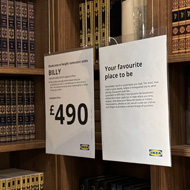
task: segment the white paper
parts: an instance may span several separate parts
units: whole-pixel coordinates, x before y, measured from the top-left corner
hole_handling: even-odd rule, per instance
[[[101,100],[101,117],[103,152],[103,160],[109,160],[156,165],[171,166],[171,153],[170,146],[169,123],[168,98],[167,73],[167,59],[166,36],[157,37],[101,48],[100,49],[100,68]]]
[[[94,158],[95,156],[95,148],[94,125],[94,87],[93,64],[93,48],[82,50],[46,56],[45,57],[45,86],[46,108],[46,152],[55,154]],[[57,110],[63,110],[64,121],[62,120],[61,111]],[[58,120],[55,120],[57,111],[58,112],[57,116]],[[55,115],[50,115],[51,113]]]

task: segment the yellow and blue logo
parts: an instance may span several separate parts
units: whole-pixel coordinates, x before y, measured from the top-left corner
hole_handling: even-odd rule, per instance
[[[159,157],[163,157],[163,153],[162,150],[149,149],[149,156]]]
[[[86,144],[80,144],[80,150],[90,150],[90,145]]]

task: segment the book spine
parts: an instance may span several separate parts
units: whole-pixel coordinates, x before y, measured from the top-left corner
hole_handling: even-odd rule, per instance
[[[29,82],[29,97],[30,113],[30,120],[29,118],[30,122],[30,139],[33,140],[35,139],[35,130],[36,132],[35,127],[35,107],[34,103],[35,105],[34,97],[35,99],[34,92],[35,94],[34,90],[35,90],[34,86],[34,82],[35,81],[31,80]]]
[[[8,48],[9,46],[8,53],[8,59],[9,65],[10,67],[14,67],[16,66],[15,63],[15,17],[14,19],[15,15],[14,2],[12,0],[8,0],[8,28],[9,26],[8,33]]]
[[[86,39],[85,34],[85,30],[86,26],[85,21],[85,5],[84,3],[80,3],[79,6],[79,12],[80,26],[80,47],[84,47],[86,43],[85,40]]]
[[[100,5],[99,0],[94,0],[94,54],[95,64],[98,64],[99,62],[99,51],[100,35],[100,17],[99,13],[100,9]]]
[[[6,106],[5,91],[5,81],[6,80],[0,79],[0,142],[6,142]]]
[[[22,80],[17,80],[16,83],[16,90],[17,94],[16,92],[17,100],[17,140],[24,140],[24,110],[23,112],[24,108],[24,96],[23,98],[24,94],[23,91],[24,85]]]
[[[40,173],[40,181],[39,185],[40,183],[40,188],[38,189],[43,190],[44,190],[44,174],[42,173]]]
[[[186,52],[189,53],[190,51],[190,0],[186,0],[186,11],[185,9],[186,13]]]
[[[22,51],[21,49],[22,53],[22,67],[27,68],[29,67],[28,56],[28,7],[27,3],[22,2]]]
[[[26,175],[26,190],[30,190],[30,175]]]
[[[8,12],[8,4],[7,0],[1,0],[1,41],[2,45],[1,43],[2,57],[2,66],[4,67],[8,67],[8,39],[7,41],[8,35],[8,20],[7,16]]]
[[[185,53],[186,49],[185,42],[186,44],[186,15],[185,4],[185,0],[179,0],[179,40],[178,44],[179,42],[178,51],[180,53]]]
[[[101,2],[101,8],[100,6],[101,14],[101,46],[103,47],[109,45],[109,0],[100,0]]]
[[[36,173],[35,176],[35,190],[39,190],[40,186],[40,177],[39,173]]]
[[[35,175],[32,174],[31,177],[31,190],[35,190]]]
[[[22,45],[22,17],[21,12],[22,6],[20,1],[15,1],[15,18],[16,22],[15,27],[15,37],[16,35],[15,39],[16,47],[15,45],[16,51],[16,65],[17,67],[21,67],[22,63],[22,57],[21,53]]]
[[[11,178],[7,178],[6,181],[6,190],[11,190]]]
[[[11,122],[12,126],[12,130],[11,128],[12,134],[12,141],[16,141],[17,139],[17,133],[16,118],[16,80],[12,79],[11,82],[11,112],[12,124]]]
[[[22,190],[22,177],[21,176],[17,176],[16,179],[16,189],[18,190]]]
[[[0,179],[0,189],[2,190],[6,190],[6,179]]]
[[[88,1],[87,4],[87,46],[92,46],[93,44],[93,14],[94,16],[93,11],[93,5],[94,5],[93,1]]]
[[[5,88],[6,104],[6,142],[10,142],[12,139],[12,125],[11,110],[11,92],[10,87],[11,85],[10,80],[6,79],[5,80]]]
[[[172,5],[172,53],[174,53],[174,54],[178,53],[178,49],[179,45],[178,43],[179,39],[179,26],[178,28],[179,22],[179,11],[178,6],[179,8],[179,4],[178,0],[173,0]]]
[[[22,177],[22,190],[26,190],[26,176],[24,175],[20,176]]]
[[[17,190],[16,187],[16,177],[12,177],[11,180],[11,190]]]
[[[28,47],[29,51],[29,67],[31,68],[35,68],[35,50],[34,35],[34,3],[32,2],[28,2],[28,31],[29,29],[28,34],[28,39],[29,49]]]
[[[29,109],[30,111],[29,105],[30,107],[29,102],[29,82],[28,80],[24,80],[24,138],[25,140],[29,140],[30,138],[30,113]]]

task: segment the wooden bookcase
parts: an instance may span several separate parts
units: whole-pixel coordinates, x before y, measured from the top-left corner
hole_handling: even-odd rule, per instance
[[[25,68],[0,68],[0,75],[9,78],[13,77],[17,77],[25,79],[35,79],[35,114],[36,136],[36,140],[27,141],[23,141],[4,143],[0,143],[0,169],[6,169],[11,167],[23,169],[27,169],[35,171],[40,171],[44,172],[45,176],[44,177],[46,181],[44,189],[56,189],[56,163],[55,156],[45,154],[45,111],[44,88],[44,63],[43,58],[45,53],[48,53],[48,15],[48,0],[34,0],[35,12],[35,54],[36,58],[35,69]]]
[[[167,27],[168,41],[168,62],[169,84],[170,114],[170,129],[172,150],[172,168],[165,167],[149,166],[144,165],[102,161],[101,148],[101,143],[96,143],[96,158],[95,160],[62,156],[57,156],[58,174],[59,178],[58,183],[58,189],[65,189],[74,190],[78,189],[79,181],[80,178],[110,172],[122,174],[127,174],[133,176],[142,177],[151,179],[151,190],[179,189],[184,190],[190,188],[188,177],[190,177],[190,146],[185,145],[185,79],[184,81],[185,72],[188,67],[190,59],[190,54],[176,55],[171,55],[172,21],[172,0],[154,0],[154,28]],[[52,0],[51,2],[53,16],[51,21],[53,34],[52,41],[52,50],[57,51],[62,51],[79,47],[79,29],[78,8],[79,0]],[[101,124],[98,117],[99,113],[96,110],[96,128]],[[98,73],[99,67],[95,65],[95,75]],[[152,11],[149,10],[148,19],[151,19]],[[148,0],[149,9],[151,9],[151,0]],[[151,28],[151,24],[149,24],[149,29]],[[96,136],[96,140],[100,137]]]
[[[79,190],[79,178],[108,173],[126,174],[132,176],[151,179],[151,190],[161,190],[172,189],[181,190],[190,189],[190,183],[188,179],[190,176],[190,146],[185,145],[185,85],[184,74],[189,65],[190,58],[190,54],[180,55],[171,55],[171,27],[172,23],[171,16],[171,8],[172,0],[154,0],[154,6],[158,8],[154,10],[154,28],[168,26],[168,60],[169,82],[170,112],[170,123],[172,154],[172,168],[143,165],[105,161],[102,160],[101,146],[99,134],[101,122],[100,119],[100,110],[96,112],[96,131],[98,131],[96,137],[96,150],[96,159],[92,159],[63,156],[57,156],[45,154],[45,110],[44,87],[44,79],[43,60],[44,54],[48,53],[48,0],[33,0],[35,5],[35,45],[36,65],[36,69],[8,68],[0,68],[0,74],[4,76],[10,77],[14,75],[35,79],[35,108],[36,140],[26,142],[6,143],[0,144],[0,161],[1,159],[0,169],[14,167],[39,171],[43,171],[45,175],[45,181],[44,190]],[[51,52],[68,50],[79,47],[79,27],[78,6],[81,0],[50,0],[51,6]],[[98,78],[99,67],[95,66],[95,78],[97,84]]]

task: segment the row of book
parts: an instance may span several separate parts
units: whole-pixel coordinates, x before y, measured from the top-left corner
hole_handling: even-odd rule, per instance
[[[11,169],[0,170],[0,189],[3,190],[22,190],[20,189],[42,190],[44,189],[44,176],[43,172],[38,172],[26,170],[19,169],[13,168],[9,168]]]
[[[150,181],[145,179],[141,179],[133,177],[124,176],[116,175],[102,175],[100,176],[91,177],[87,178],[84,178],[80,180],[80,190],[150,190]]]
[[[111,0],[91,0],[84,3],[80,3],[79,6],[80,29],[80,47],[84,47],[93,46],[94,44],[95,51],[94,49],[95,55],[95,64],[99,64],[98,55],[98,48],[101,47],[109,45],[109,40],[110,32],[115,33],[110,35],[113,36],[120,36],[121,34],[121,1],[119,0],[109,1]],[[117,27],[117,30],[113,30],[111,32],[110,27],[115,24],[114,28],[116,29]],[[110,22],[110,17],[112,16],[116,22]],[[110,14],[113,13],[114,11],[114,14]]]
[[[0,79],[0,142],[5,142],[25,140],[30,140],[35,139],[35,128],[34,105],[34,82],[33,80],[11,79]]]
[[[0,6],[1,10],[0,37],[0,59],[1,61],[0,66],[5,67],[20,67],[29,68],[27,67],[34,68],[35,66],[35,52],[34,45],[35,47],[34,40],[34,2],[24,2],[12,0],[0,0],[1,5]]]
[[[118,43],[132,41],[144,38],[146,38],[147,32],[147,18],[148,14],[147,5],[147,0],[88,0],[79,4],[80,31],[80,47],[94,46],[94,50],[95,64],[99,63],[99,55],[98,48]]]
[[[190,8],[190,1],[188,0],[173,0],[172,3],[172,53],[185,53],[190,52]]]

